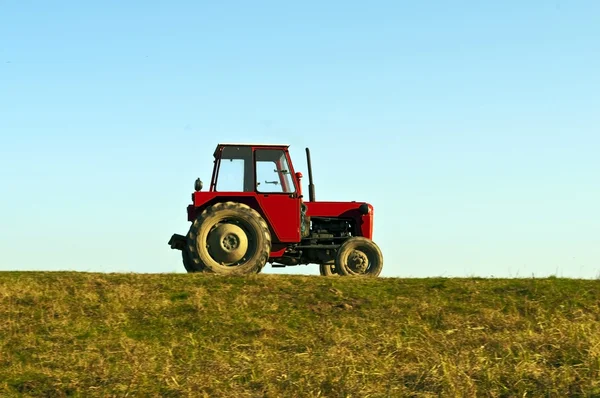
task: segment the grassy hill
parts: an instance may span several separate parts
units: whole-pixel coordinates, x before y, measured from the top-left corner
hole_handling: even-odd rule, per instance
[[[359,279],[334,277],[271,275],[232,277],[183,274],[160,275],[22,272],[0,272],[0,396],[120,396],[301,397],[472,396],[571,396],[600,395],[600,281],[556,279]]]

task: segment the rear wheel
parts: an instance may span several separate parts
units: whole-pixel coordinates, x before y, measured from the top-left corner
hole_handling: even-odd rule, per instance
[[[222,202],[206,208],[193,223],[187,236],[187,247],[192,267],[200,271],[230,275],[259,273],[265,265],[269,257],[271,248],[271,235],[267,224],[259,213],[247,205],[234,202]]]
[[[198,264],[192,261],[187,246],[182,249],[182,256],[183,264],[185,268],[188,273],[203,272],[210,272],[202,265],[204,264]]]
[[[338,274],[347,276],[350,275],[377,277],[381,273],[383,266],[383,256],[381,251],[377,245],[371,240],[363,237],[352,237],[345,241],[339,249],[337,253],[335,263]]]

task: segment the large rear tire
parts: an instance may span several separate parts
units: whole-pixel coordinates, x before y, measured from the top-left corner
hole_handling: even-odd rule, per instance
[[[247,205],[234,202],[215,203],[203,211],[192,224],[187,236],[187,246],[191,267],[199,271],[210,272],[227,275],[238,275],[260,273],[269,258],[271,247],[271,235],[267,224],[259,213]]]
[[[182,256],[183,264],[185,268],[188,273],[207,272],[211,272],[205,268],[202,264],[197,264],[191,260],[191,259],[187,246],[182,249]]]
[[[381,273],[383,266],[383,256],[381,251],[377,245],[371,240],[363,237],[351,237],[342,244],[337,253],[335,263],[338,274],[346,276],[360,276],[377,277]]]

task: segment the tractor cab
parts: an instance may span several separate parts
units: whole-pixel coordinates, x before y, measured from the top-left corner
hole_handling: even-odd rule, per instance
[[[272,232],[275,243],[299,243],[308,232],[308,220],[300,186],[301,173],[295,173],[288,152],[288,144],[227,144],[218,144],[213,154],[214,164],[209,189],[202,192],[203,183],[199,180],[196,181],[194,193],[192,197],[194,203],[188,207],[188,220],[193,222],[203,210],[217,202],[230,201],[247,205],[259,212],[269,225]]]

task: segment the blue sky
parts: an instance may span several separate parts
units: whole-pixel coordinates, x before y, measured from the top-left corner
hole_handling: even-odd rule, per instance
[[[210,178],[213,150],[218,142],[289,142],[296,168],[306,173],[304,147],[311,147],[317,200],[365,200],[375,205],[375,237],[385,256],[384,276],[416,277],[439,276],[527,277],[552,275],[593,279],[600,275],[600,24],[599,1],[442,1],[404,2],[400,1],[210,2],[175,1],[167,2],[55,2],[3,0],[0,7],[0,270],[67,270],[113,272],[184,272],[179,253],[168,248],[169,235],[188,231],[185,210],[196,177]],[[316,265],[264,270],[270,273],[319,273]]]

